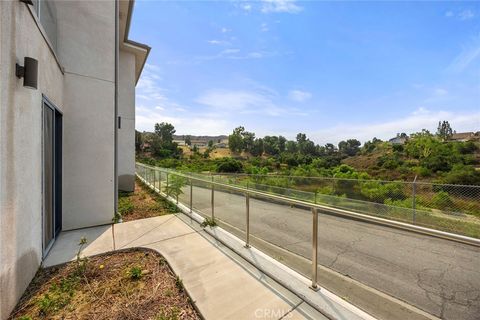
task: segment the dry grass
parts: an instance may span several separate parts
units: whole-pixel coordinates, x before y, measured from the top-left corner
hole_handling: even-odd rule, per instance
[[[169,203],[157,194],[144,185],[137,179],[135,183],[135,189],[133,193],[121,193],[119,196],[119,210],[122,214],[123,221],[130,221],[140,219],[154,217],[176,212],[174,206]]]
[[[159,320],[192,319],[200,319],[183,288],[181,281],[171,271],[163,257],[155,252],[143,249],[106,254],[90,258],[86,261],[86,268],[79,273],[77,261],[60,266],[39,270],[10,317],[10,319],[155,319]]]

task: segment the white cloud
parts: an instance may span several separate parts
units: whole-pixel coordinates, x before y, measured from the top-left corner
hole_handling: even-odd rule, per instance
[[[457,55],[451,64],[448,68],[449,71],[460,72],[466,69],[469,65],[480,57],[480,34],[478,34],[472,38],[469,43],[463,46],[462,50],[459,55]]]
[[[223,27],[219,30],[223,33],[231,32],[231,29],[225,28],[227,27]]]
[[[288,13],[295,14],[300,12],[304,9],[296,4],[295,5],[295,0],[262,0],[263,4],[262,5],[261,11],[264,13]]]
[[[206,41],[210,44],[215,45],[227,45],[231,44],[227,41],[221,40],[217,40],[213,39],[215,40],[210,40]]]
[[[162,79],[159,74],[162,70],[156,65],[146,64],[144,68],[140,79],[136,87],[136,94],[135,98],[136,104],[136,128],[141,130],[152,131],[154,124],[165,121],[174,124],[181,123],[181,118],[169,115],[169,113],[185,112],[186,108],[171,100],[167,96],[168,91],[160,86]]]
[[[153,131],[154,126],[156,123],[167,122],[173,124],[178,134],[209,135],[215,135],[224,134],[231,131],[234,126],[234,124],[225,119],[217,118],[211,115],[205,116],[200,115],[176,116],[168,116],[163,112],[142,106],[137,106],[136,111],[136,129],[142,131]]]
[[[453,12],[455,11],[450,10],[445,12],[445,17],[450,18],[454,18],[464,21],[472,19],[476,16],[475,12],[469,9],[464,9],[464,10]]]
[[[266,32],[270,30],[269,29],[267,23],[262,23],[260,27],[260,29],[262,32]]]
[[[448,94],[448,91],[446,89],[440,88],[435,88],[434,90],[434,94],[437,96],[444,96]]]
[[[268,116],[303,115],[305,114],[295,109],[276,102],[282,98],[274,91],[261,86],[258,86],[252,89],[238,90],[214,89],[210,90],[200,95],[195,101],[200,104],[211,108],[213,113],[222,113],[228,116],[244,114],[259,114]]]
[[[469,20],[476,16],[475,15],[471,10],[464,10],[460,12],[459,12],[458,16],[460,19],[461,20]]]
[[[208,56],[200,56],[191,61],[189,61],[190,63],[194,61],[196,62],[203,61],[219,59],[244,60],[249,59],[257,59],[271,57],[277,55],[277,52],[261,51],[255,51],[243,53],[240,49],[236,48],[229,48],[225,49],[214,55]]]
[[[251,11],[252,7],[251,4],[247,3],[245,4],[244,4],[240,7],[244,10],[247,11]]]
[[[447,111],[431,111],[425,108],[420,108],[406,116],[392,121],[355,124],[341,124],[323,129],[312,134],[313,139],[318,143],[323,144],[328,142],[337,143],[342,140],[350,138],[356,138],[363,142],[370,140],[375,137],[385,140],[393,137],[400,132],[412,133],[427,129],[434,133],[440,120],[448,120],[452,126],[452,128],[458,132],[467,131],[474,131],[480,129],[480,111],[463,113]]]
[[[290,90],[288,94],[288,98],[294,101],[299,102],[303,102],[310,99],[312,96],[313,95],[309,92],[300,90]]]

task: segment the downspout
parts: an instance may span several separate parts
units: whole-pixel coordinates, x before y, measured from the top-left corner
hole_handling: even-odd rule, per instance
[[[113,216],[115,216],[118,210],[118,96],[119,64],[119,0],[115,0],[115,55],[114,94],[114,211]]]

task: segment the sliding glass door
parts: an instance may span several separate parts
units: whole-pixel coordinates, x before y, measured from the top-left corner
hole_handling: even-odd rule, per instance
[[[53,243],[56,236],[61,231],[62,209],[62,153],[62,115],[45,97],[42,104],[43,120],[43,191],[43,208],[42,212],[43,234],[42,244],[44,255],[48,252]]]

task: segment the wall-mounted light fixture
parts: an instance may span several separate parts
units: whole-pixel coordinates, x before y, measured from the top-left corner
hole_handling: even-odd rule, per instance
[[[38,71],[38,61],[30,57],[24,57],[24,66],[20,66],[17,62],[16,67],[16,76],[19,78],[24,78],[23,85],[25,87],[33,89],[37,89]]]

